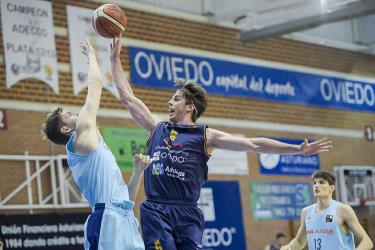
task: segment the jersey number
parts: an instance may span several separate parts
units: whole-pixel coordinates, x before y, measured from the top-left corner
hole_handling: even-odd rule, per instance
[[[320,250],[321,248],[321,239],[317,238],[319,239],[314,239],[314,250]]]

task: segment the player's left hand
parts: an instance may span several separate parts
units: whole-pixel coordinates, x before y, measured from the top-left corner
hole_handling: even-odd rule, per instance
[[[144,171],[145,170],[149,167],[153,160],[152,159],[149,155],[137,154],[135,154],[133,160],[135,168],[138,170]]]
[[[328,140],[327,137],[325,137],[317,141],[311,143],[310,144],[306,138],[302,144],[301,143],[300,150],[301,154],[306,155],[319,154],[317,153],[329,152],[330,149],[334,147],[333,146],[332,141]]]

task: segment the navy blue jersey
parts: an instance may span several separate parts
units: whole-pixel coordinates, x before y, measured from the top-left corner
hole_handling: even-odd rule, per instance
[[[201,186],[207,179],[207,174],[208,170],[207,163],[209,157],[205,147],[205,134],[206,126],[200,125],[176,125],[169,122],[164,122],[157,124],[147,143],[148,148],[147,152],[153,159],[152,165],[145,171],[144,182],[147,199],[155,201],[162,201],[172,203],[188,203],[195,204],[199,198]]]

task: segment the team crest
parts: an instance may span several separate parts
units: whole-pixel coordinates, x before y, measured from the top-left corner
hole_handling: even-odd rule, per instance
[[[324,221],[328,222],[332,222],[333,220],[333,215],[326,215],[326,220]]]
[[[157,240],[154,242],[155,250],[163,250],[163,248],[160,242],[160,240]]]
[[[178,133],[178,132],[173,129],[172,129],[170,133],[170,137],[171,141],[174,141],[175,140]]]

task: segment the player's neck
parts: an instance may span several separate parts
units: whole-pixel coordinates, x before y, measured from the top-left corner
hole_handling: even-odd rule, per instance
[[[196,124],[191,120],[192,119],[188,117],[184,117],[184,118],[180,120],[175,122],[176,125],[192,125]]]
[[[332,197],[318,197],[317,200],[317,210],[323,210],[329,207],[332,201]]]

